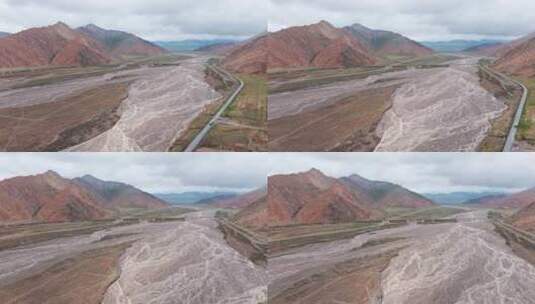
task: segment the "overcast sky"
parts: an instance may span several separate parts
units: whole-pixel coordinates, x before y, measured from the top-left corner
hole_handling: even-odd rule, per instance
[[[32,154],[2,153],[0,157],[0,178],[40,173],[52,169],[69,178],[90,174],[102,179],[126,182],[150,192],[179,192],[195,190],[249,190],[265,185],[267,176],[272,174],[301,172],[316,168],[331,176],[339,177],[357,174],[370,179],[389,181],[399,184],[418,192],[433,192],[444,193],[458,191],[498,191],[515,192],[535,186],[535,154],[523,153],[516,154],[454,153],[271,153],[202,153],[198,154],[166,153],[109,153],[78,154],[62,153],[42,153]]]
[[[324,19],[338,26],[345,26],[355,23],[360,23],[372,28],[396,31],[416,40],[445,40],[463,38],[471,39],[488,38],[515,38],[535,31],[534,13],[535,9],[535,1],[531,0],[355,0],[271,0],[272,6],[270,17],[270,30],[288,26],[314,23]]]
[[[62,0],[0,0],[0,31],[16,32],[26,28],[51,24],[59,20],[63,21],[74,27],[94,23],[103,27],[128,31],[151,40],[177,40],[193,38],[245,38],[265,31],[268,27],[273,30],[295,25],[303,25],[326,20],[338,26],[346,26],[357,22],[373,28],[396,31],[418,40],[445,40],[461,38],[473,39],[488,38],[512,39],[535,31],[535,23],[533,19],[535,8],[535,1],[529,0],[370,0],[197,0],[98,0],[84,1]]]
[[[134,33],[150,40],[177,40],[193,38],[244,38],[266,31],[267,25],[267,0],[92,0],[88,1],[66,0],[0,0],[0,31],[15,32],[31,27],[47,25],[62,21],[74,27],[80,26],[91,23],[107,28],[122,30]]]
[[[265,162],[263,154],[249,153],[203,153],[199,154],[177,153],[0,153],[0,179],[22,175],[31,175],[53,170],[65,177],[72,178],[90,174],[101,179],[128,183],[146,191],[154,193],[175,193],[200,190],[205,191],[221,190],[244,191],[255,189],[266,185],[267,166],[256,166]]]

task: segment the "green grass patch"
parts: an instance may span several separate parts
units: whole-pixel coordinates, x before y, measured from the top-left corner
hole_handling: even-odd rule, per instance
[[[522,116],[520,123],[518,127],[517,140],[527,141],[532,144],[535,144],[535,128],[534,124],[535,120],[535,78],[521,78],[516,80],[518,80],[524,84],[528,90],[528,96],[525,108],[524,108]]]

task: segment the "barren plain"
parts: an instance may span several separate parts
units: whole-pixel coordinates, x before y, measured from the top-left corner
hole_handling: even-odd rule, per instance
[[[267,283],[264,269],[254,264],[228,246],[213,217],[213,212],[195,212],[187,215],[184,219],[144,220],[102,227],[96,232],[67,236],[70,229],[61,226],[65,235],[41,242],[35,242],[0,251],[0,294],[3,299],[8,299],[7,303],[253,303],[265,302],[267,295]],[[27,231],[17,232],[25,235],[36,228],[29,226]]]
[[[270,281],[269,290],[270,303],[440,303],[515,303],[522,304],[533,303],[535,293],[531,287],[535,282],[535,267],[514,254],[503,238],[494,231],[494,226],[488,221],[486,211],[472,211],[455,215],[457,222],[430,224],[414,224],[362,234],[350,239],[309,245],[289,250],[270,257],[268,265]]]
[[[177,137],[183,133],[194,118],[202,112],[205,107],[221,97],[205,80],[204,72],[206,57],[188,57],[173,55],[158,57],[121,65],[83,68],[53,68],[24,71],[4,71],[0,87],[0,115],[2,119],[0,137],[0,148],[5,151],[167,151]]]
[[[277,151],[476,151],[489,133],[495,120],[507,110],[506,98],[493,93],[483,87],[479,76],[478,57],[435,55],[425,60],[402,63],[375,69],[361,68],[353,69],[293,71],[272,73],[268,103],[269,149]]]

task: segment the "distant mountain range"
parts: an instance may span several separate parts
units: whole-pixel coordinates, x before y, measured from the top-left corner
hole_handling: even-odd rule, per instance
[[[425,193],[422,195],[426,197],[437,203],[442,204],[460,204],[469,201],[486,197],[504,195],[503,193],[497,192],[454,192],[450,193]]]
[[[59,22],[51,26],[29,29],[0,38],[0,68],[28,67],[53,65],[70,66],[85,66],[107,64],[124,56],[139,55],[149,55],[164,54],[166,50],[136,36],[125,32],[103,29],[93,25],[88,25],[74,30],[64,23]]]
[[[492,208],[523,208],[535,201],[535,188],[531,188],[517,193],[510,194],[492,195],[474,199],[469,201],[465,202],[465,204],[469,204]]]
[[[239,195],[238,193],[232,192],[185,192],[181,193],[161,193],[153,194],[157,197],[171,204],[184,204],[207,203],[210,201],[215,201],[225,199],[233,198]]]
[[[104,181],[88,175],[80,178],[67,179],[52,171],[41,174],[16,177],[0,181],[0,221],[4,222],[17,221],[32,221],[55,222],[95,220],[109,218],[122,212],[122,208],[156,209],[167,207],[168,204],[152,195],[127,184],[115,182]]]
[[[234,44],[238,42],[237,40],[223,39],[212,39],[210,40],[193,40],[171,41],[155,41],[154,43],[163,48],[169,51],[174,52],[200,51],[209,51],[210,49],[209,47],[225,45]]]
[[[452,40],[450,41],[423,41],[420,43],[432,49],[437,52],[460,52],[465,51],[472,48],[477,47],[484,45],[493,45],[505,42],[501,40]]]
[[[0,32],[0,38],[5,37],[10,35],[10,33],[4,32]]]

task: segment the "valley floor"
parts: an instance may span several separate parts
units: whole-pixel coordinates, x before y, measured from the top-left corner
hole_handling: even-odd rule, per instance
[[[186,131],[190,123],[209,105],[222,97],[205,80],[205,57],[188,57],[172,56],[125,64],[120,66],[40,70],[4,75],[0,81],[0,130],[0,149],[6,151],[56,151],[60,150],[77,151],[167,151],[178,137]]]
[[[378,70],[344,70],[292,72],[274,74],[271,80],[268,113],[269,148],[276,151],[474,151],[478,149],[493,127],[494,120],[502,116],[507,107],[505,98],[498,97],[481,86],[478,71],[478,57],[442,58],[443,63],[439,57],[434,59],[437,63],[411,63],[388,66]]]
[[[267,296],[267,284],[265,271],[242,256],[227,245],[210,211],[189,213],[183,221],[153,223],[145,222],[100,230],[90,234],[58,238],[29,245],[23,245],[0,251],[0,294],[7,303],[71,303],[197,303],[263,303]]]
[[[531,288],[535,283],[535,267],[514,254],[503,238],[495,232],[493,225],[489,222],[485,211],[474,211],[455,215],[459,222],[427,225],[411,225],[359,235],[351,239],[305,246],[268,259],[268,269],[270,280],[269,291],[270,303],[420,303],[424,304],[433,303],[443,304],[464,303],[506,303],[529,304],[535,299],[535,291]]]

